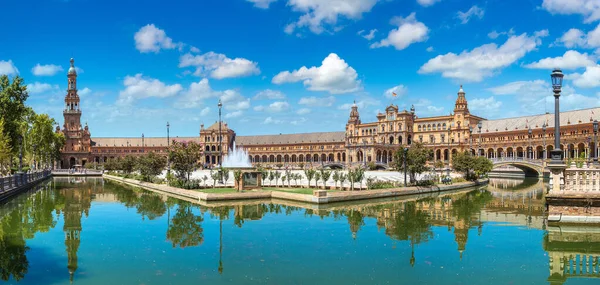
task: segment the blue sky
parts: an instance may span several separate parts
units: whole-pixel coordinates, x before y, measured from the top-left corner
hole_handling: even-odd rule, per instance
[[[560,66],[566,75],[562,104],[564,110],[600,106],[600,3],[596,0],[227,0],[170,1],[92,0],[5,1],[0,25],[6,27],[0,40],[0,74],[23,77],[29,86],[30,96],[28,102],[36,111],[48,113],[62,123],[62,110],[69,58],[74,57],[79,71],[78,84],[84,121],[88,122],[93,137],[118,136],[164,136],[167,120],[171,125],[171,135],[197,136],[201,122],[208,126],[218,120],[217,103],[220,97],[224,101],[223,118],[240,135],[344,130],[351,104],[356,99],[363,122],[375,121],[375,114],[391,103],[407,109],[414,104],[418,116],[446,115],[452,111],[459,85],[464,85],[471,112],[489,119],[541,113],[553,108],[549,76],[552,67]],[[392,91],[399,95],[391,99]]]

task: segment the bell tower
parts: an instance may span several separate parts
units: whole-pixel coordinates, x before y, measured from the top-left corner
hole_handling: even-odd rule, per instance
[[[459,90],[457,100],[456,100],[454,112],[457,113],[457,112],[464,113],[469,113],[467,100],[466,99],[465,94],[466,94],[463,89],[463,86],[461,85]]]
[[[86,123],[85,130],[81,124],[81,118],[80,97],[78,96],[77,81],[77,72],[74,63],[74,59],[70,58],[70,67],[67,74],[67,93],[64,100],[65,106],[63,111],[64,123],[62,130],[66,140],[65,145],[62,151],[62,168],[72,168],[76,166],[83,167],[88,160],[91,150],[91,144],[90,133]]]

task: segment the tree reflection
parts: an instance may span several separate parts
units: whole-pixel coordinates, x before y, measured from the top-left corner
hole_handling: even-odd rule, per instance
[[[140,197],[136,206],[138,212],[142,217],[143,220],[147,216],[149,220],[153,220],[164,215],[166,211],[166,207],[165,202],[162,201],[160,196],[152,193],[144,193]]]
[[[167,239],[171,241],[173,247],[178,247],[183,248],[191,246],[196,246],[202,244],[203,240],[203,230],[202,225],[203,219],[203,215],[195,215],[192,210],[194,208],[190,202],[183,201],[179,201],[177,210],[171,221],[167,231]]]
[[[0,226],[2,235],[0,235],[0,274],[3,281],[8,281],[11,276],[17,281],[21,280],[25,275],[27,273],[29,264],[25,253],[30,249],[26,245],[21,228],[22,222],[21,217],[23,212],[17,210],[4,217]]]

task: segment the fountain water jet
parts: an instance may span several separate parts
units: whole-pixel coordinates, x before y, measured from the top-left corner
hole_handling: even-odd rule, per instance
[[[242,148],[237,148],[234,141],[232,148],[230,152],[224,159],[222,166],[226,168],[251,168],[252,166],[251,161],[250,163],[248,152]]]

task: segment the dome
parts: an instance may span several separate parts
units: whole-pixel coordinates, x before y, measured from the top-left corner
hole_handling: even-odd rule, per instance
[[[71,57],[70,62],[71,65],[68,71],[68,75],[77,75],[77,72],[75,67],[74,66],[74,59],[72,58]]]

